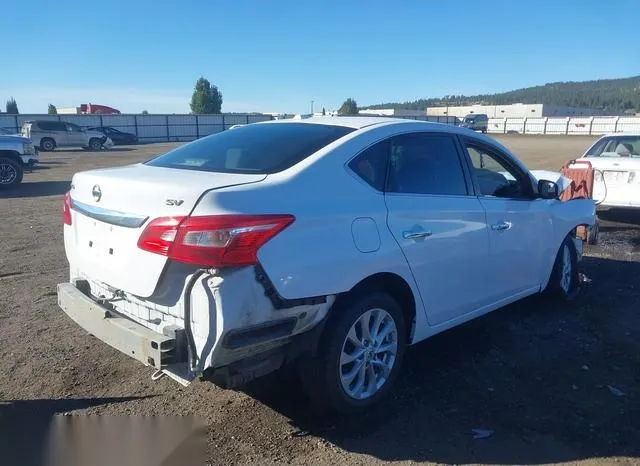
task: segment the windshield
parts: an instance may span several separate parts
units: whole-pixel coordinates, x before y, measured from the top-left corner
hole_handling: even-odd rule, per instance
[[[475,118],[473,117],[466,117],[464,120],[465,123],[473,123],[475,120]]]
[[[596,143],[586,154],[587,157],[609,157],[618,158],[623,157],[636,158],[640,158],[640,136],[618,136],[612,137],[604,138]]]
[[[151,166],[216,172],[237,173],[275,173],[291,167],[332,142],[355,130],[341,126],[301,123],[273,123],[271,124],[257,124],[238,127],[232,130],[216,134],[179,147],[146,163]]]

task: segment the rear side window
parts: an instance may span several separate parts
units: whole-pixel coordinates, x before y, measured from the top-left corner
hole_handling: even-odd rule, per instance
[[[390,166],[387,184],[389,192],[412,194],[451,195],[467,195],[468,193],[460,158],[455,141],[452,137],[444,135],[435,135],[419,134],[404,135],[393,139],[391,145]]]
[[[59,123],[54,121],[40,121],[33,124],[40,129],[44,131],[60,131],[61,129]]]
[[[372,187],[380,191],[384,190],[387,171],[389,148],[389,141],[387,140],[375,144],[364,151],[349,163],[349,168]]]
[[[291,167],[336,140],[354,131],[354,129],[340,126],[305,123],[269,123],[242,126],[207,137],[179,147],[147,162],[151,166],[215,172],[238,173],[275,173]]]
[[[65,123],[56,121],[39,121],[35,123],[36,127],[43,131],[62,131],[66,132],[67,128]]]

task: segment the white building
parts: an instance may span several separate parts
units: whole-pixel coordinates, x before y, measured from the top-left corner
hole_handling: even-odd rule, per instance
[[[59,114],[81,114],[82,112],[80,107],[60,107],[56,109],[58,115]]]
[[[359,115],[372,116],[407,117],[421,116],[425,116],[428,114],[423,110],[401,109],[388,108],[390,109],[365,109],[359,110]]]
[[[430,116],[442,115],[455,116],[461,118],[469,114],[487,114],[489,118],[513,118],[536,117],[560,117],[591,116],[600,115],[601,111],[596,109],[559,106],[554,106],[542,104],[527,104],[518,103],[506,105],[487,105],[453,106],[429,107],[426,112]]]

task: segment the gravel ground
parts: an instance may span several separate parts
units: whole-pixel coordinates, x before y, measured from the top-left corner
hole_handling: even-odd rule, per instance
[[[226,391],[208,383],[195,383],[186,389],[166,378],[151,381],[152,370],[106,346],[79,328],[56,307],[55,285],[68,279],[61,230],[61,201],[74,171],[141,161],[176,144],[156,144],[136,147],[125,147],[97,154],[80,151],[59,151],[42,155],[42,162],[16,191],[0,193],[0,291],[0,464],[36,464],[44,444],[48,424],[55,414],[198,415],[208,424],[208,463],[213,464],[322,464],[441,463],[528,464],[575,462],[585,464],[640,464],[640,299],[640,216],[627,213],[602,212],[602,244],[587,249],[583,269],[592,281],[570,305],[558,305],[533,297],[433,338],[409,350],[395,394],[383,406],[358,419],[327,414],[308,402],[293,371],[287,369],[255,382],[242,391]],[[559,169],[563,162],[582,153],[594,138],[513,135],[498,137],[532,168]],[[490,431],[488,438],[474,439],[473,428]]]

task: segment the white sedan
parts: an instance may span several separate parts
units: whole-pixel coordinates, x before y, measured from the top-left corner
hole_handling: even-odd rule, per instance
[[[305,387],[314,399],[340,410],[366,409],[386,396],[398,374],[406,347],[527,296],[546,291],[565,299],[576,291],[582,247],[575,228],[595,223],[595,203],[587,198],[561,203],[555,180],[538,179],[514,155],[491,138],[455,126],[384,118],[323,117],[300,120],[282,120],[246,125],[189,143],[141,164],[76,173],[64,205],[64,243],[70,266],[70,281],[57,286],[61,309],[91,334],[132,357],[185,384],[197,376],[231,388],[297,360]]]
[[[594,190],[593,197],[600,206],[608,207],[640,208],[640,134],[628,133],[620,133],[602,136],[585,153],[581,159],[589,161],[595,170],[594,177]]]

